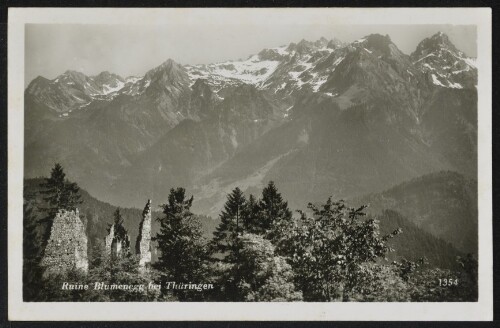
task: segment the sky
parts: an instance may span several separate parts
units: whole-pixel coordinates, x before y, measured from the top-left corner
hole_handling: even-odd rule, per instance
[[[39,75],[52,80],[67,70],[76,70],[88,75],[96,75],[104,70],[124,76],[140,76],[170,58],[182,64],[205,64],[230,60],[244,59],[266,48],[276,47],[305,39],[311,41],[324,37],[328,39],[337,38],[345,42],[351,42],[370,34],[377,33],[390,36],[391,40],[406,54],[410,54],[423,39],[440,31],[446,33],[457,48],[472,57],[476,57],[476,27],[472,25],[314,25],[281,24],[260,26],[252,25],[222,25],[212,24],[205,26],[193,25],[120,25],[27,24],[25,28],[25,86]]]

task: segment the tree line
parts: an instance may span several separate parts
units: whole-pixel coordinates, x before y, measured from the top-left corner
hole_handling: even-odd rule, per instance
[[[139,268],[137,257],[128,250],[116,258],[106,256],[103,242],[95,243],[89,253],[89,271],[86,275],[74,269],[56,276],[44,277],[43,270],[39,265],[55,214],[61,209],[73,210],[81,204],[78,186],[67,179],[61,166],[57,164],[42,185],[43,203],[34,205],[29,200],[34,195],[25,195],[23,288],[25,301],[227,301],[231,302],[264,301],[477,301],[477,260],[470,255],[457,259],[461,269],[451,270],[429,266],[424,259],[411,261],[401,258],[396,261],[388,261],[387,254],[394,251],[388,242],[403,232],[398,228],[388,234],[381,234],[378,218],[366,214],[366,206],[351,207],[342,200],[327,199],[323,204],[308,204],[306,211],[298,211],[295,216],[272,180],[264,187],[260,196],[246,195],[238,187],[231,191],[219,216],[220,222],[211,239],[203,236],[199,217],[190,211],[194,200],[182,187],[171,189],[166,202],[161,206],[162,215],[158,218],[160,229],[152,238],[159,256],[146,273]],[[136,285],[153,283],[165,286],[170,282],[202,284],[213,284],[213,289],[201,291],[189,289],[169,289],[133,291],[125,290],[102,291],[96,290],[61,290],[62,282],[87,283],[99,282]],[[113,218],[115,229],[123,237],[127,234],[119,208]],[[455,283],[447,284],[449,279]]]

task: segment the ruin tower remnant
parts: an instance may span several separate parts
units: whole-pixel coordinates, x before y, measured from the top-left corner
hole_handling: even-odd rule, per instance
[[[87,244],[87,238],[84,225],[79,216],[78,208],[74,211],[68,211],[60,209],[56,215],[52,224],[50,236],[40,265],[45,269],[44,275],[57,274],[65,273],[69,270],[74,269],[80,270],[86,273],[88,269]]]
[[[109,232],[107,236],[105,238],[105,250],[106,256],[110,257],[111,256],[111,252],[113,240],[115,238],[114,233],[114,224],[112,224],[109,230]]]
[[[114,260],[124,254],[129,254],[130,248],[130,238],[127,232],[124,227],[119,224],[118,225],[114,223],[110,226],[108,235],[105,238],[105,250],[106,256],[110,257]]]
[[[139,228],[139,232],[136,243],[136,253],[139,257],[139,264],[140,268],[145,268],[149,266],[151,262],[151,200],[149,199],[143,211],[142,218]]]

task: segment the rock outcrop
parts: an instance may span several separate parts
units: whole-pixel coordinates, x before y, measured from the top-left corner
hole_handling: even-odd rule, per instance
[[[139,265],[141,268],[145,268],[149,266],[151,262],[151,200],[148,200],[143,212],[143,216],[139,228],[139,232],[136,243],[136,253],[139,257]]]
[[[87,238],[84,225],[80,219],[78,209],[74,211],[59,210],[53,222],[49,240],[45,249],[41,264],[45,269],[44,275],[64,273],[72,269],[77,269],[86,273],[88,269],[87,244]]]

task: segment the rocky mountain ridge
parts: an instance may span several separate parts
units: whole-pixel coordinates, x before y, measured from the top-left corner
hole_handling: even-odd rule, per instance
[[[181,65],[170,59],[149,71],[142,77],[123,77],[106,71],[94,76],[87,76],[80,72],[68,71],[52,80],[39,76],[30,83],[26,91],[58,112],[68,113],[93,100],[105,98],[109,100],[120,94],[135,95],[143,94],[153,81],[152,89],[173,82],[172,86],[187,84],[191,87],[199,79],[206,80],[216,93],[229,86],[244,84],[250,84],[260,88],[282,93],[290,89],[298,90],[305,86],[316,93],[318,90],[329,91],[322,85],[327,82],[329,76],[348,54],[357,53],[370,54],[389,63],[405,77],[414,76],[416,70],[427,72],[439,69],[448,70],[448,77],[455,77],[476,70],[475,59],[468,57],[453,45],[445,33],[440,32],[419,43],[415,51],[409,56],[403,53],[391,41],[389,36],[374,34],[347,44],[335,39],[329,40],[322,38],[314,42],[302,40],[298,43],[263,50],[245,60],[229,61],[205,65]],[[442,83],[440,78],[445,78],[443,73],[437,71],[431,81],[434,85],[450,88],[464,88],[472,85],[464,86],[453,80]],[[416,67],[406,72],[402,71],[403,66],[411,66],[410,59]]]
[[[275,180],[293,206],[301,206],[308,201],[322,200],[330,194],[347,197],[378,191],[421,175],[441,170],[453,170],[472,177],[477,174],[477,90],[477,71],[472,60],[456,49],[445,35],[439,33],[422,41],[410,56],[401,52],[388,36],[373,34],[348,44],[335,40],[302,41],[288,45],[264,50],[246,59],[206,65],[180,65],[171,59],[147,72],[143,77],[123,78],[108,72],[91,77],[70,71],[53,80],[37,78],[26,88],[25,173],[27,177],[39,176],[49,171],[54,162],[61,162],[73,179],[100,199],[119,205],[134,205],[139,192],[153,199],[163,199],[171,187],[180,186],[193,190],[198,203],[194,206],[200,213],[217,214],[226,194],[234,185],[251,192],[269,180]]]

